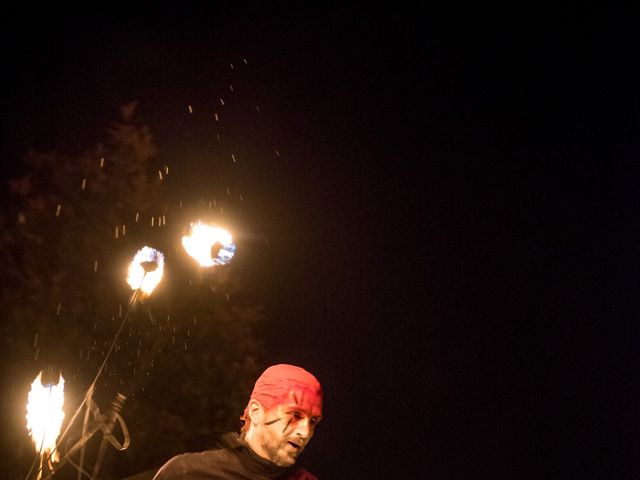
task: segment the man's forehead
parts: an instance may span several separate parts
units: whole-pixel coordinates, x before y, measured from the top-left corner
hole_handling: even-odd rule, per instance
[[[322,413],[322,396],[311,390],[298,388],[299,389],[292,389],[278,402],[280,407],[289,410],[294,410],[302,412],[311,417],[321,417]]]

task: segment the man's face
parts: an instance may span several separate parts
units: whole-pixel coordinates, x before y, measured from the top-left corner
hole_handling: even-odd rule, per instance
[[[279,466],[288,466],[293,465],[312,437],[316,426],[320,420],[320,416],[316,415],[300,406],[295,403],[277,405],[264,412],[262,425],[257,432],[258,445],[262,452],[263,456]]]

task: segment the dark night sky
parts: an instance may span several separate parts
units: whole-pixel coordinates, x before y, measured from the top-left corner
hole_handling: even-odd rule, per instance
[[[235,181],[248,198],[246,232],[267,236],[269,244],[255,243],[261,261],[253,286],[271,312],[263,333],[269,348],[267,361],[301,363],[316,373],[326,387],[326,417],[304,460],[322,478],[566,478],[572,472],[603,478],[632,478],[633,468],[624,459],[638,448],[638,435],[625,435],[639,425],[631,412],[638,390],[637,359],[638,327],[633,325],[637,227],[626,233],[636,216],[638,90],[634,80],[638,55],[625,14],[567,11],[541,12],[417,12],[386,7],[362,10],[344,7],[332,11],[270,6],[258,2],[255,6],[109,12],[58,11],[8,14],[2,37],[5,58],[2,139],[5,179],[21,171],[16,160],[28,146],[66,150],[89,147],[102,139],[120,104],[135,98],[171,164],[176,190],[188,185],[193,200],[223,186],[203,161],[211,132],[198,108],[212,105],[230,80],[245,103],[261,105],[261,115],[237,110],[228,134],[242,138],[247,167]],[[194,115],[185,115],[186,105],[194,105]],[[635,274],[622,274],[631,265]]]

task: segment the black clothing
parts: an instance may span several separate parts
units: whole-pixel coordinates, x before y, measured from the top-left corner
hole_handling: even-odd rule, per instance
[[[318,480],[315,476],[303,469],[295,466],[287,467],[281,467],[255,454],[237,434],[227,434],[223,439],[223,448],[196,453],[186,453],[172,458],[157,473],[153,480],[294,480]]]

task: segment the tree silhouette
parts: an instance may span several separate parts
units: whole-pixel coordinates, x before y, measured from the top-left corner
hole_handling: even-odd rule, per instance
[[[118,478],[157,466],[174,453],[210,447],[220,433],[236,428],[251,380],[257,375],[261,346],[253,332],[253,324],[262,318],[262,308],[230,301],[241,288],[242,280],[231,265],[208,271],[200,270],[182,251],[179,242],[186,225],[173,220],[165,178],[169,170],[160,160],[150,129],[136,119],[137,103],[122,106],[121,119],[108,130],[108,141],[78,155],[29,151],[25,157],[27,171],[22,177],[11,180],[9,205],[0,216],[0,271],[3,277],[1,343],[5,358],[1,371],[10,388],[3,389],[5,411],[11,413],[3,417],[6,478],[23,478],[34,453],[25,429],[24,410],[28,388],[38,371],[52,365],[67,378],[67,421],[71,417],[88,387],[101,371],[93,398],[104,412],[117,392],[127,397],[123,414],[133,439],[128,450],[117,453],[110,449],[104,459],[99,478]],[[168,273],[153,295],[132,301],[132,291],[125,281],[127,263],[144,244],[165,252]],[[96,459],[100,434],[85,445],[85,471]],[[81,434],[82,418],[80,414],[60,448],[69,448]],[[61,467],[74,477],[73,461]],[[115,344],[113,339],[122,325],[122,330]],[[104,370],[98,370],[109,354]]]

